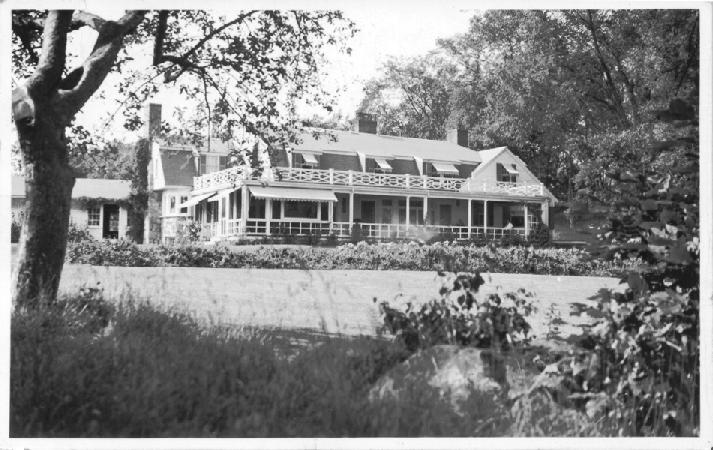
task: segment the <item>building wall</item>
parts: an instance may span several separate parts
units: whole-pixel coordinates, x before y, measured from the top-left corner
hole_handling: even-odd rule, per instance
[[[99,205],[99,225],[88,226],[88,208],[73,199],[70,211],[70,223],[71,223],[80,228],[86,228],[90,235],[96,239],[103,239],[104,204]],[[119,210],[119,222],[118,235],[120,239],[125,239],[128,223],[128,212],[125,206],[120,205]]]
[[[418,176],[419,174],[418,168],[416,163],[413,159],[409,160],[401,159],[397,159],[393,160],[388,160],[393,169],[393,173],[402,174],[406,174]]]
[[[350,170],[361,172],[362,169],[357,156],[341,155],[325,153],[317,157],[319,162],[319,168],[326,170],[332,168],[335,170],[341,170],[345,171]]]
[[[426,203],[428,224],[438,224],[450,222],[451,226],[467,226],[467,200],[463,199],[429,198]],[[375,223],[399,223],[399,202],[405,201],[406,196],[373,196],[356,194],[354,201],[354,221],[362,220],[361,207],[362,202],[374,201],[375,205]],[[338,201],[335,205],[334,214],[334,222],[348,222],[349,214],[349,195],[336,193]],[[440,205],[449,205],[451,213],[449,218],[442,217]],[[387,203],[390,199],[391,217],[385,216],[389,208]],[[423,201],[423,197],[412,196],[410,201],[419,200]],[[474,210],[477,201],[473,201]],[[481,224],[473,223],[473,227]]]
[[[459,171],[459,176],[462,178],[470,178],[473,172],[477,166],[476,164],[459,164],[461,165],[456,165],[456,167]]]

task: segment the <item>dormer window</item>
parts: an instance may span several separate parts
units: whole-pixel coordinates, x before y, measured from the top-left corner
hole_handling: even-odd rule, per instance
[[[318,167],[319,163],[316,157],[316,155],[309,153],[304,153],[302,154],[301,154],[303,161],[301,167],[303,168],[314,169]]]
[[[501,182],[513,183],[517,183],[519,174],[515,164],[505,164],[497,163],[497,180]]]
[[[452,164],[444,163],[438,163],[435,162],[431,163],[432,167],[431,176],[450,177],[458,177],[459,173],[458,169]]]
[[[391,166],[386,159],[382,158],[374,158],[376,165],[374,169],[375,174],[376,173],[392,173],[393,170]]]

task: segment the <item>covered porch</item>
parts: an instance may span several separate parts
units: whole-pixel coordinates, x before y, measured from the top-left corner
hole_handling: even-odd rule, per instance
[[[208,240],[227,239],[249,236],[279,236],[334,235],[340,239],[349,239],[355,232],[365,239],[382,240],[405,239],[426,239],[438,235],[451,236],[455,239],[469,239],[474,237],[499,238],[509,235],[527,236],[538,223],[547,223],[548,200],[538,202],[518,200],[437,197],[426,195],[402,195],[361,193],[309,188],[281,187],[242,184],[243,186],[197,196],[185,203],[193,209],[193,219],[202,225],[202,238]]]

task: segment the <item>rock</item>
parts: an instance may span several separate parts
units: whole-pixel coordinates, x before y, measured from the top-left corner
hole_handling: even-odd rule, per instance
[[[376,382],[369,392],[370,401],[390,397],[399,398],[409,386],[417,386],[423,383],[439,391],[442,396],[447,396],[455,411],[461,413],[459,405],[468,398],[473,391],[500,396],[508,391],[507,371],[503,357],[490,350],[450,345],[438,345],[420,351],[389,371]]]

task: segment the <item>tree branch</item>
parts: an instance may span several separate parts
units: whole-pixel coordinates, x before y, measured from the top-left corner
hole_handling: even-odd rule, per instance
[[[105,21],[100,30],[92,52],[83,63],[83,72],[81,78],[71,90],[59,90],[59,96],[60,100],[59,107],[65,115],[64,120],[70,120],[96,91],[101,85],[114,64],[123,42],[124,37],[135,30],[145,16],[146,11],[130,11],[117,21]]]
[[[67,35],[71,22],[72,10],[49,11],[45,21],[42,39],[42,48],[37,68],[27,83],[28,94],[36,102],[42,98],[47,98],[49,93],[58,85],[65,67]]]
[[[72,27],[77,29],[83,26],[87,26],[94,29],[94,30],[99,31],[104,27],[107,21],[99,16],[85,11],[75,11],[72,17]]]
[[[165,82],[169,82],[174,81],[188,69],[204,70],[204,68],[191,61],[190,57],[194,55],[197,51],[211,39],[222,32],[226,29],[242,21],[251,15],[260,11],[254,10],[239,15],[234,19],[226,23],[207,34],[185,53],[181,56],[167,55],[163,55],[163,46],[167,25],[168,11],[159,12],[159,21],[154,48],[153,61],[153,65],[157,66],[164,62],[168,62],[181,67],[181,70],[169,75],[166,75]]]

